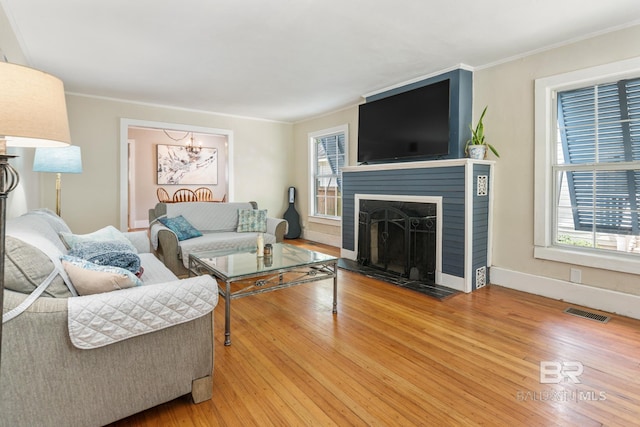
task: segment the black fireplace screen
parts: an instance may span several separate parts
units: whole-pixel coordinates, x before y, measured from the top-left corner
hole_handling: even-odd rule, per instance
[[[358,260],[360,264],[413,280],[430,283],[435,283],[436,256],[436,241],[437,205],[433,203],[427,203],[369,200],[360,200],[359,212]]]

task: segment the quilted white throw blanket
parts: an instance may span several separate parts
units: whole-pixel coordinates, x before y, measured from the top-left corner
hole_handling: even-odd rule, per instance
[[[209,313],[216,306],[218,298],[217,284],[211,276],[206,275],[159,284],[130,288],[125,291],[111,292],[68,298],[68,325],[70,338],[74,346],[81,349],[89,349],[96,348],[186,322]]]

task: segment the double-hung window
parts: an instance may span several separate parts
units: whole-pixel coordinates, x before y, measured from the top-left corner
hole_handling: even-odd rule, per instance
[[[348,127],[345,125],[309,134],[310,147],[311,177],[312,186],[311,191],[312,198],[311,202],[312,210],[312,216],[330,219],[340,219],[342,214],[342,169],[347,163],[347,151]]]
[[[627,62],[536,81],[536,252],[537,256],[575,263],[632,272],[637,270],[628,266],[640,262],[640,69]]]

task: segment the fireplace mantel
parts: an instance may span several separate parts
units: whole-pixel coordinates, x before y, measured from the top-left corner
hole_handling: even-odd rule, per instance
[[[391,198],[396,195],[400,201],[415,197],[435,197],[442,199],[442,211],[440,228],[442,232],[442,247],[438,263],[442,267],[437,279],[437,284],[466,292],[470,292],[488,283],[491,263],[491,230],[493,161],[464,159],[376,164],[347,167],[343,169],[343,190],[342,257],[355,260],[357,253],[357,200],[369,196]]]
[[[361,172],[374,171],[397,170],[432,168],[473,165],[473,164],[494,166],[495,161],[487,160],[479,160],[464,158],[461,159],[449,159],[439,160],[421,161],[405,162],[383,163],[365,164],[354,166],[347,166],[343,167],[343,172]]]

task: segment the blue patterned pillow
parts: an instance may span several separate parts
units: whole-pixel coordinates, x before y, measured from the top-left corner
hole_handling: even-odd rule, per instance
[[[142,281],[132,273],[125,269],[113,266],[104,266],[95,264],[81,258],[67,255],[63,255],[61,258],[62,263],[74,286],[80,295],[85,295],[103,292],[135,286],[142,286]]]
[[[68,255],[78,257],[98,265],[108,265],[123,268],[130,271],[134,274],[140,272],[141,262],[139,255],[132,250],[130,243],[124,243],[117,240],[108,241],[93,241],[77,243],[69,250]]]
[[[238,209],[238,223],[237,232],[266,232],[266,228],[267,210],[249,209]]]
[[[160,222],[175,233],[179,241],[185,240],[197,237],[202,236],[202,233],[194,227],[181,215],[171,218],[159,218]]]
[[[69,249],[80,243],[104,241],[119,241],[130,246],[130,247],[133,252],[137,252],[137,251],[129,239],[118,229],[112,226],[108,226],[88,234],[80,235],[76,235],[69,232],[60,232],[59,234],[65,246]]]

